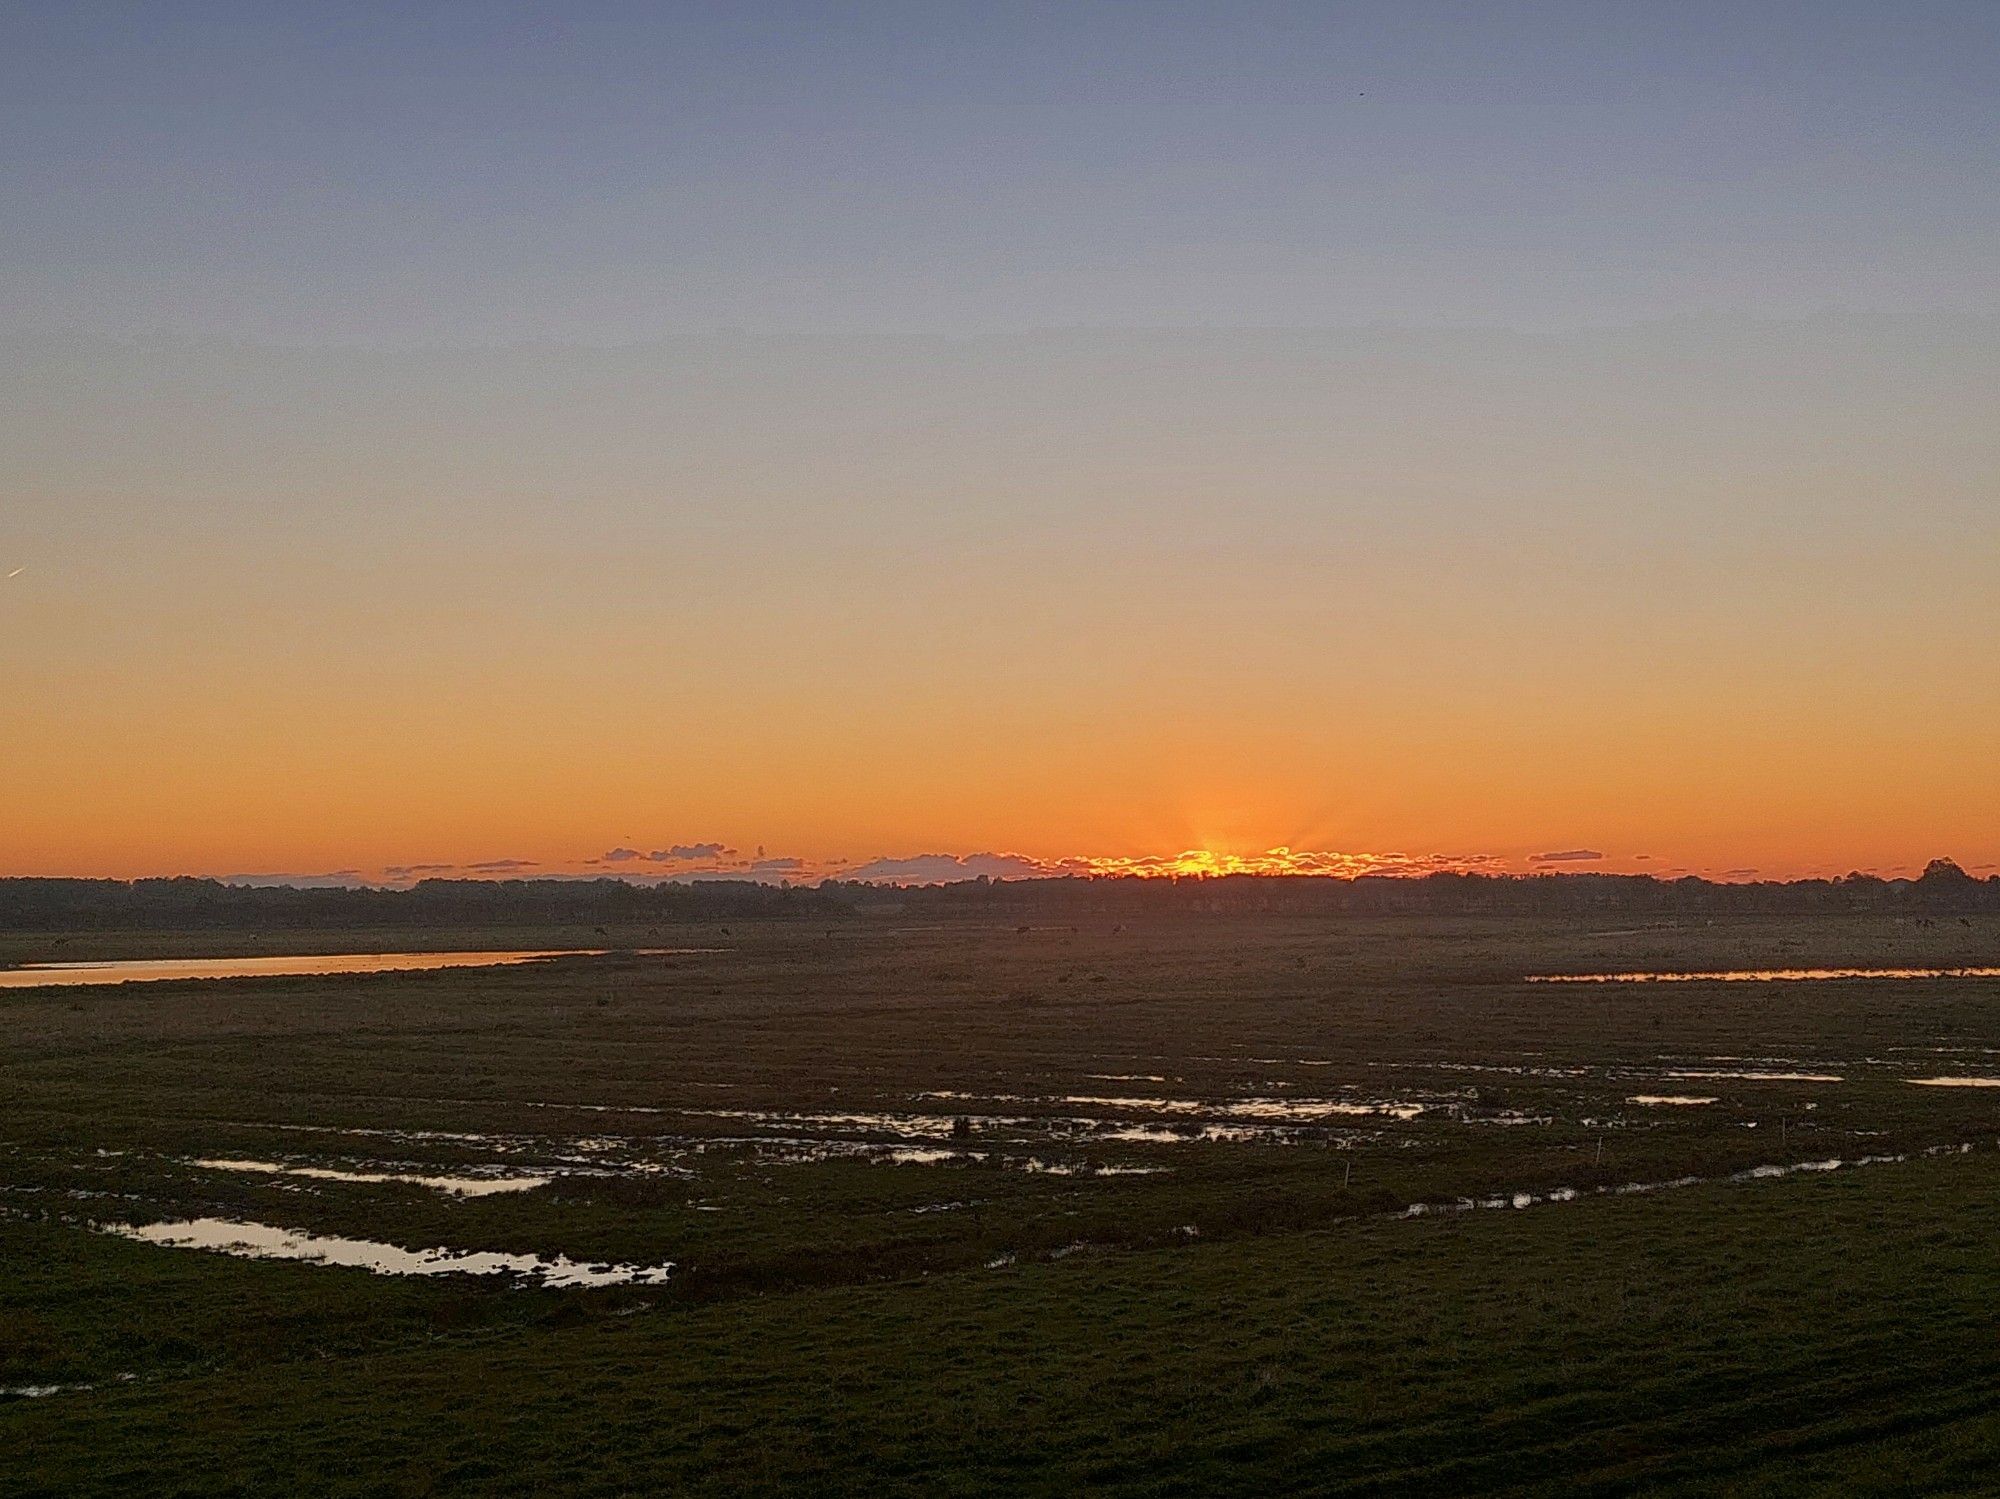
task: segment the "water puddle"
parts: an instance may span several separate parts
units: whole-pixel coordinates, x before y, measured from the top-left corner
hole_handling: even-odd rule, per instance
[[[1528,975],[1527,983],[1671,983],[1694,982],[1778,982],[1864,980],[1918,980],[1974,978],[2000,978],[2000,967],[1906,968],[1897,967],[1855,968],[1787,968],[1705,971],[1648,971],[1611,973]]]
[[[1710,1105],[1719,1101],[1713,1096],[1640,1094],[1628,1097],[1626,1101],[1631,1104],[1656,1107],[1699,1106]]]
[[[1838,1083],[1844,1080],[1841,1075],[1798,1071],[1732,1070],[1711,1070],[1691,1069],[1667,1071],[1660,1075],[1675,1080],[1726,1080],[1782,1082]]]
[[[571,1110],[579,1112],[654,1115],[673,1113],[678,1111],[656,1106],[524,1101],[519,1106],[536,1109],[557,1110]]]
[[[1904,1163],[1911,1158],[1905,1154],[1862,1156],[1849,1161],[1839,1158],[1761,1165],[1718,1176],[1689,1175],[1671,1179],[1583,1189],[1568,1187],[1457,1199],[1453,1201],[1412,1204],[1396,1216],[1414,1218],[1499,1209],[1516,1210],[1551,1204],[1573,1203],[1591,1197],[1643,1195],[1701,1185],[1775,1180],[1799,1174],[1819,1174],[1879,1165]],[[1972,1145],[1966,1144],[1934,1146],[1920,1153],[1927,1158],[1971,1153]]]
[[[41,1399],[60,1394],[77,1393],[95,1390],[103,1386],[97,1382],[49,1382],[0,1387],[0,1400],[11,1399]],[[135,1382],[139,1376],[130,1372],[122,1372],[116,1375],[113,1382],[122,1384]]]
[[[889,1149],[875,1152],[872,1158],[889,1164],[912,1165],[935,1165],[964,1158],[969,1160],[977,1158],[964,1152],[938,1148],[893,1147]]]
[[[472,1146],[496,1154],[517,1154],[553,1137],[526,1135],[506,1135],[472,1132],[354,1126],[281,1123],[264,1124],[258,1121],[231,1121],[236,1128],[265,1129],[296,1134],[331,1135],[347,1138],[384,1140],[400,1144],[427,1143]]]
[[[1265,1125],[1206,1124],[1119,1125],[1094,1131],[1092,1138],[1101,1142],[1173,1145],[1186,1145],[1196,1143],[1290,1143],[1303,1137],[1303,1131]]]
[[[1196,1119],[1262,1121],[1299,1124],[1349,1117],[1412,1119],[1429,1111],[1429,1105],[1392,1099],[1345,1100],[1256,1097],[1208,1101],[1091,1095],[1066,1095],[1049,1098],[1023,1098],[1019,1101],[1108,1111],[1114,1116],[958,1115],[881,1112],[792,1112],[752,1110],[694,1109],[679,1111],[690,1117],[725,1119],[778,1128],[889,1134],[916,1141],[967,1137],[1014,1138],[1058,1136],[1135,1140],[1143,1138],[1181,1143],[1191,1138],[1227,1138],[1223,1134],[1205,1135],[1194,1127]],[[1174,1131],[1170,1136],[1140,1136],[1115,1114],[1128,1113],[1189,1120],[1188,1125],[1159,1126]],[[1543,1122],[1494,1116],[1493,1122]],[[980,1101],[1001,1101],[985,1095]]]
[[[1424,1105],[1390,1100],[1353,1102],[1335,1100],[1251,1098],[1224,1105],[1217,1111],[1229,1117],[1297,1122],[1339,1117],[1387,1117],[1402,1120],[1413,1119],[1427,1111]]]
[[[789,1128],[810,1127],[891,1134],[913,1138],[950,1138],[957,1129],[959,1116],[881,1112],[797,1112],[721,1109],[691,1109],[680,1111],[689,1117],[731,1120]],[[968,1128],[1018,1125],[1024,1121],[986,1116],[965,1116]]]
[[[1158,1115],[1207,1115],[1219,1118],[1303,1122],[1340,1117],[1387,1117],[1408,1120],[1426,1112],[1426,1105],[1393,1100],[1370,1100],[1288,1099],[1257,1097],[1211,1101],[1068,1095],[1050,1101],[1072,1107],[1113,1109]]]
[[[561,1255],[547,1257],[489,1251],[411,1250],[380,1242],[292,1231],[265,1224],[206,1217],[145,1225],[93,1224],[94,1229],[141,1242],[263,1259],[284,1259],[366,1269],[377,1274],[426,1276],[443,1274],[514,1275],[550,1288],[664,1284],[674,1265],[643,1266],[580,1262]]]
[[[2000,1049],[1974,1046],[1931,1046],[1927,1047],[1895,1046],[1886,1049],[1893,1052],[1905,1052],[1918,1051],[1935,1055],[1967,1055],[1990,1056],[2000,1055]]]
[[[455,1131],[296,1124],[244,1125],[337,1139],[476,1147],[483,1155],[509,1158],[512,1172],[505,1176],[472,1175],[451,1163],[435,1174],[414,1167],[375,1170],[312,1166],[267,1158],[198,1162],[209,1167],[359,1181],[400,1181],[464,1195],[527,1190],[564,1170],[688,1174],[693,1157],[734,1152],[778,1166],[848,1160],[905,1165],[941,1165],[988,1159],[1018,1169],[1019,1152],[1036,1153],[1054,1144],[1186,1146],[1197,1143],[1346,1146],[1374,1136],[1351,1127],[1361,1121],[1404,1121],[1432,1115],[1466,1125],[1547,1125],[1551,1116],[1508,1110],[1479,1111],[1466,1095],[1438,1094],[1422,1102],[1391,1097],[1311,1098],[1260,1096],[1205,1100],[1103,1095],[1015,1096],[1023,1104],[1089,1109],[1073,1114],[987,1114],[858,1109],[793,1111],[738,1108],[631,1108],[632,1113],[658,1113],[743,1126],[711,1134],[502,1135]],[[617,1105],[549,1104],[549,1108],[624,1113]],[[951,1092],[952,1102],[999,1102],[1003,1096]]]
[[[1845,1162],[1837,1157],[1823,1160],[1777,1165],[1763,1165],[1732,1174],[1729,1180],[1738,1181],[1775,1179],[1802,1172],[1831,1172],[1841,1169]],[[1858,1160],[1855,1165],[1896,1162],[1903,1158],[1894,1155]]]
[[[476,1197],[525,1191],[547,1185],[550,1178],[541,1176],[487,1178],[358,1171],[246,1159],[197,1159],[188,1163],[205,1169],[292,1176],[314,1179],[369,1184],[404,1184],[418,1186],[455,1196]]]
[[[189,959],[150,959],[36,964],[0,969],[0,989],[105,985],[133,982],[368,974],[519,965],[561,958],[608,955],[606,949],[579,950],[485,951],[382,953]],[[685,955],[720,952],[725,949],[663,948],[632,950],[634,956]]]
[[[1907,1079],[1912,1085],[1931,1087],[1984,1089],[1989,1088],[2000,1088],[2000,1077],[1968,1076],[1937,1076],[1933,1077]]]
[[[1195,1100],[1118,1096],[1066,1095],[1049,1100],[1066,1106],[1080,1108],[1105,1108],[1163,1114],[1198,1114],[1211,1107]]]
[[[913,1098],[919,1101],[965,1101],[1021,1103],[1036,1101],[1025,1095],[1006,1093],[978,1093],[956,1090],[930,1090],[914,1094]]]
[[[1115,1165],[1050,1160],[1032,1156],[1021,1164],[1021,1169],[1029,1174],[1063,1176],[1096,1177],[1147,1176],[1166,1174],[1169,1168],[1161,1166]]]

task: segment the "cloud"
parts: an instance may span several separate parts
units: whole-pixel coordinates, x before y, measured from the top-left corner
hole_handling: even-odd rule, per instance
[[[645,852],[626,846],[619,846],[604,853],[597,862],[615,863],[642,860],[657,864],[699,863],[712,862],[735,856],[736,850],[719,842],[678,844]]]
[[[604,866],[613,864],[626,865],[614,877],[644,886],[720,880],[745,880],[775,883],[785,880],[808,880],[821,877],[831,865],[827,862],[792,856],[766,856],[760,846],[756,860],[741,856],[737,848],[717,841],[674,845],[644,852],[628,846],[620,846],[584,863],[584,867],[608,873]]]
[[[400,882],[430,877],[444,877],[454,875],[479,875],[512,873],[536,867],[536,861],[520,859],[497,859],[465,864],[442,862],[409,864],[383,867],[382,874],[388,880]]]
[[[1063,859],[1049,868],[1051,872],[1111,876],[1134,875],[1143,877],[1286,876],[1322,876],[1344,878],[1371,876],[1414,877],[1437,873],[1466,873],[1498,868],[1504,862],[1496,855],[1406,855],[1399,852],[1362,853],[1330,850],[1297,850],[1281,845],[1259,853],[1233,854],[1194,849],[1175,855]]]
[[[1758,875],[1759,870],[1754,867],[1724,870],[1719,877],[1726,880],[1737,879],[1747,879]]]
[[[816,877],[817,866],[810,861],[797,857],[767,857],[754,860],[734,859],[714,860],[692,865],[684,864],[654,878],[664,883],[703,882],[721,880],[745,880],[768,884]]]
[[[257,888],[277,888],[281,887],[325,889],[330,888],[366,889],[368,882],[358,870],[349,869],[315,874],[281,873],[249,873],[224,875],[219,882],[228,885]]]
[[[1554,864],[1601,861],[1605,856],[1602,852],[1591,849],[1572,849],[1532,854],[1527,861],[1532,864]]]
[[[969,854],[931,853],[900,857],[882,856],[841,872],[837,877],[865,882],[900,884],[936,883],[978,878],[982,875],[993,878],[1022,878],[1065,872],[1057,866],[1027,856],[986,852]]]
[[[1301,875],[1352,878],[1367,875],[1419,876],[1434,873],[1498,869],[1504,862],[1495,855],[1418,855],[1301,850],[1281,846],[1255,854],[1227,854],[1195,849],[1172,855],[1108,856],[1071,856],[1053,860],[1013,853],[983,852],[966,854],[928,853],[911,856],[881,856],[835,873],[835,877],[868,882],[906,884],[950,882],[984,876],[997,879],[1069,876],[1206,877],[1237,875]]]
[[[546,877],[611,873],[617,865],[617,877],[642,885],[735,879],[766,882],[806,882],[827,878],[891,885],[937,884],[981,878],[1305,876],[1352,878],[1367,876],[1415,877],[1447,873],[1507,873],[1508,861],[1493,854],[1421,854],[1295,849],[1282,845],[1256,853],[1235,854],[1199,849],[1176,854],[1045,857],[993,850],[964,853],[937,851],[906,855],[880,855],[854,860],[772,855],[760,844],[751,858],[718,841],[676,844],[646,852],[624,843],[582,863],[548,870],[528,859],[501,859],[468,864],[433,863],[391,866],[382,871],[385,879],[398,884],[429,876],[494,876],[541,868]],[[1537,863],[1601,858],[1593,849],[1535,855]]]
[[[712,861],[732,856],[737,851],[718,842],[694,844],[677,844],[668,848],[653,850],[644,857],[655,863]]]

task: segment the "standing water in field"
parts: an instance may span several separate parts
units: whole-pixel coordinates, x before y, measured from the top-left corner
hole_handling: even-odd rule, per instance
[[[1745,1070],[1681,1069],[1665,1071],[1660,1076],[1677,1080],[1728,1080],[1766,1082],[1840,1083],[1845,1079],[1839,1074],[1784,1070]]]
[[[2000,1088],[2000,1077],[1951,1075],[1907,1079],[1913,1085],[1930,1087],[1983,1089]]]
[[[102,1231],[152,1244],[217,1252],[251,1258],[286,1259],[367,1269],[378,1274],[427,1276],[445,1274],[516,1275],[551,1288],[665,1284],[674,1268],[672,1262],[651,1266],[583,1263],[561,1255],[549,1257],[488,1251],[458,1251],[441,1248],[413,1250],[373,1241],[292,1231],[269,1225],[208,1217],[138,1226],[119,1224],[94,1225]]]
[[[531,1190],[549,1184],[547,1176],[482,1177],[430,1175],[381,1171],[361,1171],[296,1163],[238,1159],[195,1159],[189,1164],[206,1169],[262,1174],[280,1175],[363,1184],[390,1184],[413,1185],[455,1196],[476,1197]]]
[[[1714,1096],[1641,1094],[1628,1097],[1626,1101],[1633,1105],[1660,1107],[1691,1106],[1702,1106],[1716,1103],[1718,1099]]]
[[[1528,983],[1652,983],[1824,981],[1869,979],[1916,980],[1959,978],[2000,978],[2000,967],[1973,967],[1929,968],[1800,968],[1695,971],[1651,971],[1528,975]]]
[[[576,950],[419,952],[181,959],[147,959],[39,964],[0,969],[0,988],[103,985],[138,982],[414,972],[476,967],[513,966],[558,958],[607,955],[608,949]],[[634,956],[691,955],[722,950],[720,949],[634,949]]]

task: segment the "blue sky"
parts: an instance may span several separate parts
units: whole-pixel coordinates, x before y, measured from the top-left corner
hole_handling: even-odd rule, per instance
[[[1565,326],[1701,314],[1776,318],[1830,310],[1973,311],[1994,303],[2000,8],[1989,4],[1822,4],[951,5],[10,5],[0,11],[0,191],[11,206],[0,283],[9,324],[135,335],[382,342],[623,341],[682,331],[979,332],[1065,326],[1282,327],[1393,323]]]

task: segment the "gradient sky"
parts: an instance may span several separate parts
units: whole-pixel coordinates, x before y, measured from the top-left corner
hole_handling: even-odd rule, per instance
[[[462,869],[941,873],[1273,848],[1503,866],[1803,873],[2000,863],[2000,5],[1812,5],[0,5],[0,875]],[[988,850],[1020,860],[873,861]]]

